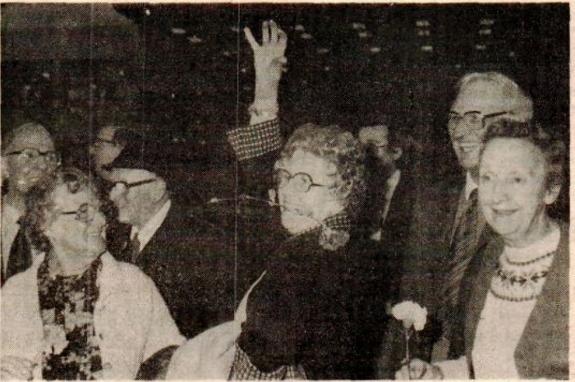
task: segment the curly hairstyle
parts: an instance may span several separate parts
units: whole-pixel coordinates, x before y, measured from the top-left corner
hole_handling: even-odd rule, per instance
[[[115,208],[112,202],[101,192],[92,179],[76,168],[64,168],[57,171],[54,177],[48,182],[33,187],[26,196],[26,213],[20,220],[20,224],[33,247],[42,252],[47,253],[51,250],[52,246],[48,238],[44,232],[44,228],[49,221],[54,218],[53,214],[54,204],[53,195],[55,190],[61,185],[66,184],[70,193],[75,193],[87,189],[91,190],[97,196],[101,203],[100,210],[105,216],[108,222],[115,214]]]
[[[546,171],[546,187],[549,189],[554,186],[561,186],[564,180],[564,165],[567,149],[565,144],[562,140],[555,139],[545,131],[537,123],[523,122],[507,118],[503,118],[494,121],[487,125],[486,132],[483,138],[483,151],[488,141],[497,138],[513,138],[524,139],[530,142],[538,148],[542,153],[545,159]]]
[[[280,153],[279,163],[292,157],[295,151],[301,150],[315,155],[334,165],[339,176],[336,188],[336,194],[343,202],[347,213],[353,217],[357,216],[361,208],[365,194],[365,153],[358,140],[349,132],[337,126],[319,126],[308,122],[295,130]]]

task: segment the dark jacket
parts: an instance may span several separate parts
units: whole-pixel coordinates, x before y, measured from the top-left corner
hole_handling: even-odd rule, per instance
[[[250,295],[247,307],[247,320],[244,324],[238,342],[240,346],[249,356],[253,364],[263,371],[272,371],[283,365],[302,365],[309,379],[329,379],[366,378],[372,377],[368,369],[374,356],[369,353],[365,336],[377,330],[375,312],[378,306],[377,299],[380,295],[371,283],[374,279],[368,269],[362,268],[367,260],[355,249],[348,245],[335,251],[324,250],[318,243],[319,230],[289,239],[280,246],[268,263],[264,277]]]
[[[514,355],[519,375],[523,379],[543,378],[548,379],[568,379],[569,373],[569,248],[568,225],[562,223],[560,242],[555,256],[542,291],[528,320]],[[465,323],[465,349],[471,372],[472,371],[471,352],[473,348],[478,322],[486,300],[492,278],[504,246],[502,240],[496,240],[486,247],[482,255],[481,265],[472,285]]]
[[[423,331],[418,333],[410,349],[414,356],[426,360],[430,360],[434,343],[441,338],[445,322],[453,329],[450,338],[453,342],[450,350],[451,354],[463,353],[463,322],[464,312],[456,310],[449,310],[447,318],[442,310],[442,287],[448,273],[451,256],[451,248],[458,206],[464,187],[464,182],[454,183],[441,182],[433,185],[425,183],[417,185],[410,229],[402,258],[402,276],[398,296],[398,301],[411,300],[428,309],[428,321]],[[378,377],[390,379],[401,366],[401,361],[405,352],[401,326],[398,322],[392,321],[382,341],[381,353],[378,363]],[[480,237],[476,250],[483,248],[490,240],[492,234],[489,229],[484,229]]]
[[[233,245],[233,237],[214,226],[212,222],[194,215],[192,207],[181,205],[175,198],[164,221],[138,256],[136,264],[139,268],[152,278],[166,302],[171,314],[182,334],[189,338],[213,326],[232,319],[237,297],[234,291],[236,266]],[[125,246],[127,250],[127,237]]]

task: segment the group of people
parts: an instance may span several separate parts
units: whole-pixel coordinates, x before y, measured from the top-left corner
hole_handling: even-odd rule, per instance
[[[535,123],[531,98],[511,79],[497,72],[469,73],[457,83],[457,95],[450,109],[447,129],[462,172],[460,184],[418,182],[415,166],[410,166],[406,138],[384,120],[361,128],[356,135],[340,127],[304,124],[285,138],[279,115],[278,91],[286,59],[287,36],[273,20],[262,23],[262,40],[259,44],[247,27],[244,32],[254,54],[255,88],[249,126],[230,129],[226,137],[238,161],[238,191],[230,208],[242,214],[232,234],[190,211],[186,186],[176,184],[170,173],[172,163],[149,157],[150,145],[143,134],[124,126],[103,125],[90,148],[91,172],[63,165],[50,133],[40,124],[28,123],[15,128],[2,141],[2,277],[0,321],[0,379],[391,379],[545,378],[568,379],[568,224],[549,217],[548,206],[555,202],[564,183],[565,144],[554,138],[552,129]],[[406,343],[401,323],[390,317],[390,306],[409,299],[428,309],[427,322],[409,344],[411,357],[404,359]]]

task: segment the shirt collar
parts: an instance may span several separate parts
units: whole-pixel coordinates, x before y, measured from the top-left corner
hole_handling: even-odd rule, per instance
[[[471,194],[474,190],[478,188],[477,184],[473,179],[469,171],[466,174],[465,192],[465,196],[466,200],[469,200]]]
[[[171,206],[171,200],[167,200],[164,204],[148,222],[139,230],[134,227],[132,227],[131,233],[130,237],[133,238],[137,233],[140,244],[140,250],[142,250],[151,239],[155,233],[163,223],[168,213]]]

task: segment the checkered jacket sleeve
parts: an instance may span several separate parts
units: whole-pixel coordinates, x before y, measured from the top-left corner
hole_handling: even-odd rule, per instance
[[[304,369],[301,365],[284,365],[273,371],[269,372],[262,372],[254,365],[252,363],[247,354],[242,350],[238,344],[235,344],[235,353],[229,380],[303,380],[307,379]]]
[[[239,161],[244,161],[253,158],[258,157],[281,148],[283,143],[280,131],[279,119],[275,119],[250,126],[230,130],[227,134],[227,137]]]

